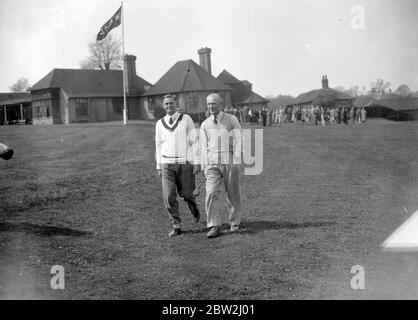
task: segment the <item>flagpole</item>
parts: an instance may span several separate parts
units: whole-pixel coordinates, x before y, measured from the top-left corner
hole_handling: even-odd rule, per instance
[[[126,98],[126,79],[125,60],[125,56],[124,37],[124,17],[123,0],[121,3],[122,10],[121,14],[122,26],[122,42],[123,62],[123,104],[124,102],[123,111],[123,122],[125,126],[127,123],[127,117]]]

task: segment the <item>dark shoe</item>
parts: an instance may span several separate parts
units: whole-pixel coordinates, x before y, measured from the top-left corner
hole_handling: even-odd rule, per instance
[[[210,238],[214,238],[219,236],[219,227],[215,227],[217,226],[213,227],[212,227],[207,234],[207,237]]]
[[[4,158],[2,159],[7,160],[11,159],[14,153],[13,149],[7,148],[4,152],[0,154],[0,158]]]
[[[182,234],[182,230],[179,228],[175,228],[169,233],[169,237],[172,237],[177,236]]]
[[[194,220],[195,222],[199,222],[200,220],[200,213],[197,209],[194,215],[193,213]]]
[[[231,225],[230,228],[230,232],[237,232],[239,229],[239,225]]]

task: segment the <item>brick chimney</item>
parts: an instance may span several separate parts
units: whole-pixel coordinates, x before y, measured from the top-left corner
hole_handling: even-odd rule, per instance
[[[241,81],[247,89],[248,90],[251,92],[252,90],[252,85],[249,81],[245,80],[243,81]]]
[[[322,77],[322,88],[329,88],[328,81],[328,79],[326,75],[325,75],[323,76]]]
[[[211,73],[211,49],[206,47],[198,50],[199,57],[200,61],[200,66],[210,73]]]
[[[136,79],[136,56],[127,54],[125,54],[124,58],[125,76],[127,95],[132,95],[136,93],[135,83]]]

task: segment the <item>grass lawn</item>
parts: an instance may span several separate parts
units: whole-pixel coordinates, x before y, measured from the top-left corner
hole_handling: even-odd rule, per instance
[[[154,154],[154,124],[150,122],[133,123],[126,126],[114,123],[62,126],[0,126],[0,141],[14,148],[15,156],[9,161],[0,160],[0,298],[86,299],[325,299],[418,298],[418,253],[400,253],[382,252],[379,246],[393,231],[418,209],[418,122],[399,123],[371,120],[364,125],[316,126],[288,125],[264,129],[264,165],[262,175],[242,177],[243,215],[243,230],[235,234],[226,233],[216,239],[206,239],[205,222],[194,223],[183,202],[180,206],[186,234],[175,238],[167,238],[170,227],[162,202],[160,180],[155,171]],[[65,269],[65,290],[52,290],[50,285],[52,265],[62,265]],[[365,268],[365,290],[351,290],[351,267],[358,264]],[[202,193],[197,200],[203,213],[204,209]]]

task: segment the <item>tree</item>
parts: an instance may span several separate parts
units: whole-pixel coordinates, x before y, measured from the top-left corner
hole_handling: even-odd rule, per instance
[[[340,92],[344,92],[345,88],[342,86],[340,85],[334,88],[334,89]]]
[[[363,85],[359,91],[358,90],[358,95],[366,95],[368,94],[366,86]]]
[[[395,92],[398,93],[403,96],[407,96],[410,95],[411,91],[408,85],[404,84],[401,85],[397,88]]]
[[[352,97],[357,97],[359,94],[359,86],[353,86],[351,87],[347,90],[344,92],[346,93]]]
[[[379,97],[384,93],[386,89],[390,88],[391,85],[390,82],[386,82],[382,79],[378,79],[374,82],[370,83],[371,91],[372,93],[378,97]]]
[[[293,96],[289,95],[283,95],[279,94],[276,98],[272,95],[267,96],[266,98],[270,101],[268,104],[269,107],[276,108],[276,107],[285,105],[293,103],[295,99]]]
[[[117,38],[112,38],[112,34],[108,34],[106,38],[100,41],[90,42],[88,46],[89,46],[89,50],[90,56],[84,60],[80,62],[80,67],[83,69],[97,69],[104,70],[117,69],[121,69],[123,61],[122,62],[121,44],[121,40]]]
[[[13,92],[26,92],[30,91],[30,85],[28,79],[21,77],[16,83],[9,87],[9,89]]]

